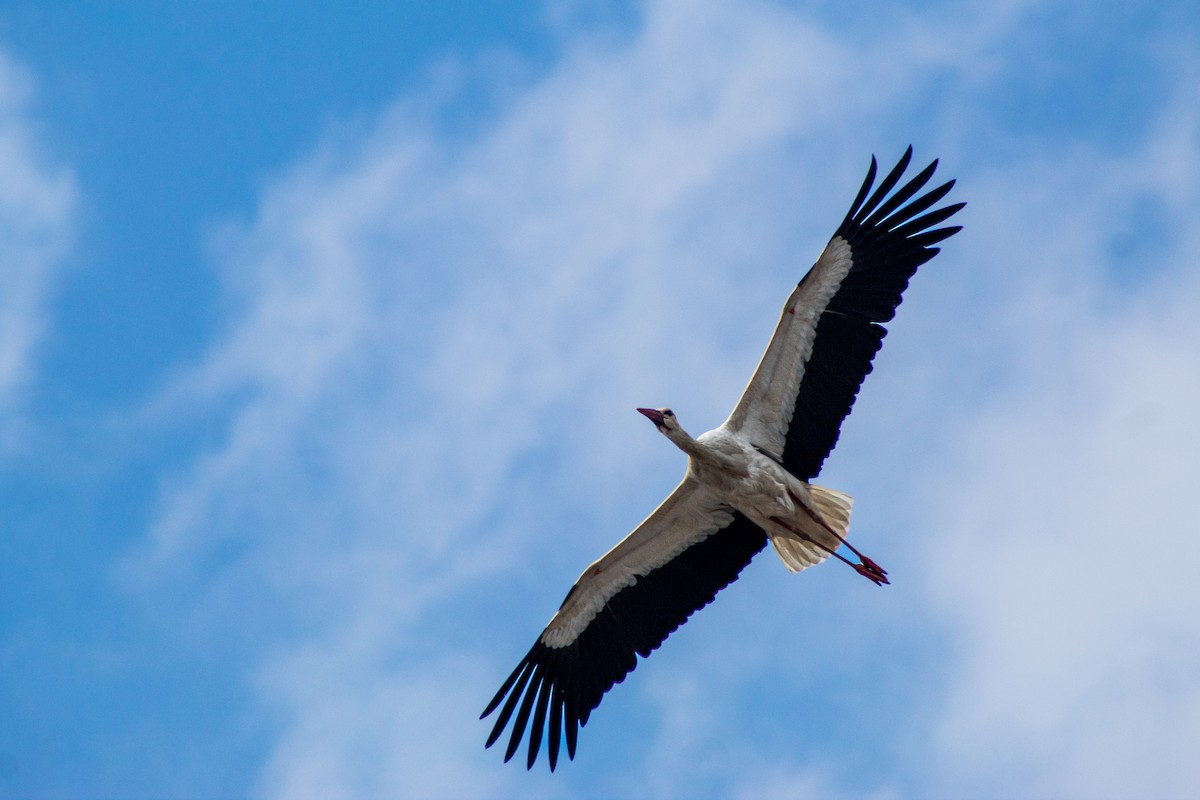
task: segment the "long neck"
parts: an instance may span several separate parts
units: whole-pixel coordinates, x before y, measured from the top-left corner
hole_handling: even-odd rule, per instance
[[[685,431],[681,427],[665,432],[666,437],[682,450],[690,456],[695,456],[702,450],[702,446]]]

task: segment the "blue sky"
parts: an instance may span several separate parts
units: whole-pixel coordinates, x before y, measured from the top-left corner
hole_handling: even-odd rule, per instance
[[[1195,442],[1200,441],[1200,14],[1193,4],[998,3],[988,6],[665,1],[634,3],[359,4],[352,14],[314,3],[0,3],[0,531],[0,798],[748,797],[1186,797],[1200,782],[1200,613]],[[821,482],[855,495],[854,537],[895,579],[884,591],[833,565],[790,576],[769,552],[610,695],[581,734],[578,758],[552,774],[501,762],[476,716],[550,616],[578,571],[627,532],[676,484],[684,465],[633,407],[670,405],[693,432],[719,424],[738,397],[788,293],[843,216],[872,153],[890,162],[909,144],[957,180],[965,229],[916,278]]]

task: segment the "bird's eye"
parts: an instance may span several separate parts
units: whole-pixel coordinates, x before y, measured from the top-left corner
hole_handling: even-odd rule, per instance
[[[668,409],[664,409],[662,413],[666,417],[673,417],[674,415],[672,410]]]

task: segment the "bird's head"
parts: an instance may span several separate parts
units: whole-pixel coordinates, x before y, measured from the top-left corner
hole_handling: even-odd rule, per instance
[[[653,409],[645,408],[638,408],[637,411],[645,416],[652,421],[660,432],[668,436],[679,429],[679,424],[673,412],[668,408]]]

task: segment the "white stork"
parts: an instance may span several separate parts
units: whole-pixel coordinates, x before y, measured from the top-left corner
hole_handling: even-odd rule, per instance
[[[527,768],[532,768],[546,733],[550,770],[555,770],[564,731],[569,757],[575,756],[578,731],[604,696],[676,629],[732,581],[769,540],[789,571],[799,571],[835,556],[878,585],[888,583],[885,570],[846,543],[852,499],[841,492],[809,484],[832,449],[886,331],[880,323],[890,321],[915,270],[939,252],[935,245],[960,230],[959,226],[935,228],[965,206],[962,202],[930,211],[953,188],[952,180],[917,197],[937,168],[936,160],[896,191],[913,153],[911,147],[872,193],[877,167],[875,158],[848,213],[815,264],[790,294],[770,343],[733,413],[721,426],[694,439],[681,426],[671,409],[637,409],[689,457],[686,475],[669,497],[626,538],[584,571],[538,639],[487,706],[480,719],[501,710],[485,746],[491,747],[513,720],[505,761],[512,758],[529,727]],[[857,562],[836,551],[844,544]]]

